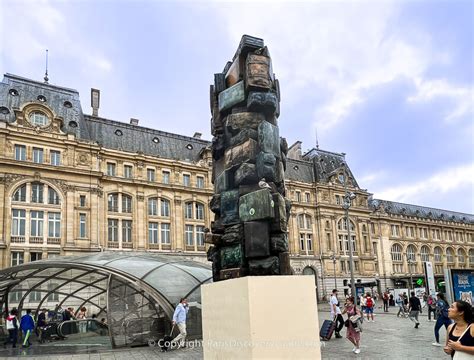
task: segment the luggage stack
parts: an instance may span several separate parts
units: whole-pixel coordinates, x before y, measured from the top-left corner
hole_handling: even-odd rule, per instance
[[[280,110],[280,93],[278,81],[273,73],[270,54],[262,39],[244,35],[232,60],[226,64],[223,71],[214,75],[214,84],[210,86],[211,128],[213,136],[212,145],[213,164],[212,179],[214,186],[214,194],[209,205],[215,216],[215,220],[211,225],[211,232],[206,234],[206,242],[213,244],[208,251],[208,258],[213,264],[213,277],[215,281],[251,275],[291,275],[288,250],[287,225],[291,203],[285,196],[284,174],[286,167],[287,143],[284,138],[280,138],[277,120]]]

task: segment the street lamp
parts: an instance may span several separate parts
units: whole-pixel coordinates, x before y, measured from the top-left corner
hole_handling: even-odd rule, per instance
[[[353,250],[352,245],[350,228],[349,209],[351,206],[351,201],[356,198],[356,194],[348,191],[347,186],[347,173],[345,170],[344,179],[344,186],[345,192],[343,204],[342,206],[345,211],[345,217],[348,235],[349,256],[350,266],[351,284],[351,288],[352,296],[356,297],[355,285],[354,274],[354,269]]]
[[[334,275],[334,282],[335,286],[334,289],[337,289],[336,271],[336,257],[335,253],[333,254],[329,257],[330,259],[330,261],[331,259],[333,263]]]
[[[414,260],[410,257],[407,256],[407,261],[409,270],[410,282],[410,286],[409,288],[411,292],[413,289],[413,278],[412,269],[411,265],[416,263],[416,260]]]

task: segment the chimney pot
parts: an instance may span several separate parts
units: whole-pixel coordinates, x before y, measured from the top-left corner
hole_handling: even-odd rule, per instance
[[[130,124],[133,125],[137,126],[139,123],[139,119],[134,118],[130,118]]]
[[[202,133],[198,132],[195,132],[193,136],[193,138],[201,139]]]
[[[92,88],[91,89],[91,99],[92,115],[94,116],[98,116],[98,110],[100,106],[100,90]]]

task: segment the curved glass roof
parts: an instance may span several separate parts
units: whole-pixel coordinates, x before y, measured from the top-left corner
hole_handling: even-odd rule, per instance
[[[74,283],[76,290],[78,284],[85,287],[95,286],[102,293],[106,291],[104,284],[110,275],[118,276],[132,283],[149,294],[165,302],[166,311],[171,312],[182,297],[187,297],[200,303],[200,285],[212,281],[212,272],[210,267],[205,264],[187,259],[182,255],[170,255],[142,252],[102,252],[87,255],[58,257],[27,263],[6,269],[0,270],[0,292],[4,300],[7,293],[15,290],[15,288],[27,289],[36,291],[42,288],[42,284],[52,280],[57,284],[57,288],[48,290],[61,294],[67,294],[68,286]],[[87,296],[76,292],[67,296],[78,297],[88,303]],[[39,290],[45,292],[44,297],[50,294],[43,290]]]

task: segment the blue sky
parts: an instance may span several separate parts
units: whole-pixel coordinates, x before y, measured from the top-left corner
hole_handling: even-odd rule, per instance
[[[301,139],[304,151],[314,146],[317,128],[320,148],[344,153],[360,185],[379,198],[470,213],[474,212],[473,20],[474,6],[472,1],[336,1],[295,2],[267,1],[256,2],[158,1],[2,1],[0,11],[0,71],[42,80],[44,70],[44,49],[50,49],[49,70],[51,83],[79,90],[84,111],[89,114],[89,95],[91,86],[101,90],[101,117],[127,122],[131,116],[140,119],[140,125],[192,136],[197,130],[210,140],[209,84],[234,53],[242,34],[246,33],[264,38],[272,56],[274,70],[280,81],[282,96],[280,123],[281,133],[291,143]]]

